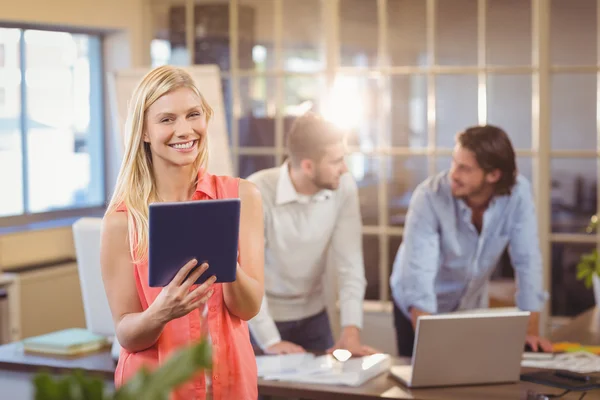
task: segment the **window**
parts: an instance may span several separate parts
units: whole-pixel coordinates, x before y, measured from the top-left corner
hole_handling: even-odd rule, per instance
[[[54,31],[7,28],[0,28],[0,136],[0,184],[3,194],[0,198],[0,217],[103,206],[105,202],[103,128],[101,36]]]
[[[155,63],[186,61],[193,64],[219,64],[227,87],[225,105],[230,121],[231,143],[238,174],[242,176],[282,163],[286,133],[295,117],[311,108],[352,131],[349,167],[358,183],[363,225],[363,245],[368,284],[366,299],[389,301],[388,277],[404,233],[403,227],[409,202],[415,187],[429,175],[448,169],[456,132],[478,123],[498,124],[507,131],[517,151],[518,171],[530,180],[535,191],[538,220],[550,222],[539,233],[544,259],[544,276],[552,295],[551,312],[556,315],[574,315],[593,305],[593,295],[575,278],[580,255],[600,246],[600,236],[585,233],[591,216],[600,212],[598,174],[600,143],[598,136],[598,77],[600,32],[597,19],[600,0],[541,1],[521,0],[384,0],[302,0],[216,2],[194,1],[194,16],[187,16],[180,0],[164,0],[152,2],[152,35],[166,50],[153,43],[152,56]],[[550,71],[550,79],[540,79],[539,71]],[[237,15],[237,24],[229,24],[229,15]],[[185,36],[185,31],[195,27],[195,36]],[[176,48],[187,57],[174,57]]]

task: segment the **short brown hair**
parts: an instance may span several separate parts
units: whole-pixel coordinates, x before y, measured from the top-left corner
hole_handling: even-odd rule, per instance
[[[497,169],[501,171],[501,176],[499,180],[496,184],[496,194],[501,195],[510,194],[513,187],[516,181],[517,171],[514,149],[510,140],[505,131],[498,127],[490,125],[476,126],[470,127],[457,135],[456,141],[460,146],[474,152],[477,163],[487,174]]]
[[[333,145],[339,143],[344,140],[344,135],[342,131],[332,123],[326,120],[321,116],[313,112],[309,112],[299,117],[294,121],[288,134],[286,143],[287,151],[290,161],[294,166],[298,166],[303,159],[310,159],[318,162],[322,157],[327,146]]]

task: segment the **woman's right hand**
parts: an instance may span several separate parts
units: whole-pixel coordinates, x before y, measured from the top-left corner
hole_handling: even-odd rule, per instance
[[[202,264],[197,270],[190,274],[190,271],[197,265],[197,261],[194,259],[185,264],[169,284],[163,288],[161,292],[149,308],[160,322],[166,323],[172,320],[186,315],[195,309],[199,308],[209,299],[213,292],[210,288],[217,278],[214,275],[192,290],[190,288],[208,267],[207,263]]]

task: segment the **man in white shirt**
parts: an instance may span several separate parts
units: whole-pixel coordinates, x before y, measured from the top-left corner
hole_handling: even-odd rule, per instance
[[[360,342],[363,314],[362,306],[366,285],[363,263],[361,221],[357,187],[345,164],[345,137],[339,129],[316,114],[310,113],[300,117],[294,122],[287,139],[288,160],[280,167],[259,171],[248,178],[262,192],[265,224],[265,295],[260,313],[249,322],[253,342],[268,354],[282,354],[306,351],[332,351],[338,348],[345,348],[355,355],[371,354],[376,351]],[[327,261],[333,263],[338,273],[342,334],[335,344],[326,311],[323,281]]]

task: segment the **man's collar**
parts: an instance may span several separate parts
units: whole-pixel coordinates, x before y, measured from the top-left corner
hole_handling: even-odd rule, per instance
[[[276,192],[276,205],[281,205],[298,200],[298,194],[295,189],[291,180],[289,173],[289,165],[287,161],[282,164],[280,168],[279,175]]]
[[[332,191],[324,189],[311,196],[307,196],[298,194],[291,180],[289,168],[289,164],[286,160],[280,168],[276,191],[276,204],[277,206],[292,202],[307,203],[310,201],[321,201],[329,199],[331,197]]]
[[[472,213],[472,209],[466,202],[464,198],[455,198],[458,203],[459,207],[460,208],[462,212],[467,212]],[[487,205],[484,210],[487,210],[493,208],[497,201],[497,196],[493,196],[489,201]]]

